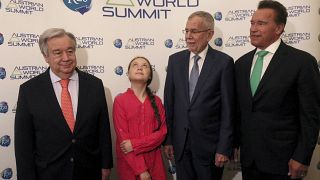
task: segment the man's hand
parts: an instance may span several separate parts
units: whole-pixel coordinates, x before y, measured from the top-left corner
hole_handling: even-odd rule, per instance
[[[123,153],[127,154],[128,153],[132,151],[133,151],[132,145],[130,140],[124,140],[124,141],[120,143],[120,147]]]
[[[151,180],[151,177],[148,171],[146,171],[140,174],[140,179],[143,180]]]
[[[299,162],[292,159],[291,158],[288,164],[289,168],[288,176],[292,177],[290,178],[293,179],[300,179],[304,178],[307,174],[308,166],[304,165]]]
[[[173,147],[172,145],[165,145],[164,148],[164,152],[166,156],[167,159],[172,160],[173,160],[174,156],[174,152]]]
[[[215,158],[215,165],[218,167],[223,167],[225,163],[227,163],[229,160],[230,159],[226,156],[222,154],[216,153]]]
[[[102,180],[108,180],[110,175],[111,171],[110,169],[103,169],[101,170],[102,174]]]

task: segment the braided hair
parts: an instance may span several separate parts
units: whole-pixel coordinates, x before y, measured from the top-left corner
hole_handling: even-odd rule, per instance
[[[140,56],[136,56],[138,57],[134,57],[130,62],[128,68],[128,72],[129,72],[131,65],[133,61],[139,58],[143,59],[148,63],[150,70],[150,76],[147,82],[146,92],[151,102],[152,107],[154,112],[155,117],[158,124],[157,128],[153,131],[156,131],[160,129],[161,123],[160,115],[159,110],[156,103],[155,97],[151,90],[148,86],[152,82],[153,74],[153,70],[149,61],[147,58]]]

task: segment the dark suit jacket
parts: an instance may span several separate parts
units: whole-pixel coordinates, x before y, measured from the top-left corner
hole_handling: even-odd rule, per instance
[[[252,62],[256,49],[246,54],[236,61],[236,84],[239,114],[237,118],[240,123],[241,141],[240,139],[241,157],[242,166],[250,166],[254,161],[259,170],[269,173],[288,174],[288,163],[291,158],[305,165],[309,165],[314,148],[318,137],[319,125],[320,93],[320,81],[319,72],[315,58],[307,53],[289,46],[281,42],[263,76],[257,89],[256,93],[252,98],[250,87],[250,71]]]
[[[189,99],[189,64],[190,52],[186,50],[170,55],[167,70],[167,74],[164,93],[164,101],[166,113],[168,130],[168,135],[165,144],[169,145],[173,144],[176,161],[180,159],[183,151],[187,133],[189,130],[191,143],[191,149],[194,158],[198,158],[200,162],[206,164],[214,162],[215,153],[220,153],[226,155],[231,155],[233,132],[233,127],[234,93],[234,62],[231,57],[221,52],[215,50],[209,47],[191,102]]]
[[[79,93],[77,115],[74,133],[69,129],[58,102],[51,82],[48,68],[46,72],[22,84],[20,87],[15,120],[15,150],[17,169],[17,175],[19,180],[72,180],[74,176],[74,171],[76,168],[81,169],[81,178],[90,177],[97,177],[101,176],[101,168],[112,168],[112,156],[111,139],[107,107],[106,102],[103,85],[101,80],[93,76],[77,70],[79,77]]]

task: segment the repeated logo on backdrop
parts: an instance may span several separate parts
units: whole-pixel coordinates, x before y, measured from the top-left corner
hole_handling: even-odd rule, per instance
[[[311,36],[310,32],[296,32],[294,33],[283,33],[281,37],[282,39],[286,44],[293,45],[301,43],[303,41],[305,41],[310,40],[310,36]]]
[[[232,22],[237,21],[242,21],[247,20],[247,19],[252,17],[252,16],[255,11],[254,9],[239,9],[235,10],[229,10],[226,15],[225,20],[226,21]],[[222,13],[221,15],[218,11],[217,18],[215,15],[215,17],[218,21],[221,17],[222,19]]]
[[[42,12],[44,11],[44,7],[43,3],[36,2],[34,1],[16,0],[10,0],[6,7],[5,8],[6,12],[13,13],[29,15],[31,15],[36,12]]]
[[[4,79],[6,76],[6,72],[5,68],[1,67],[0,68],[0,79]]]
[[[164,47],[171,48],[179,49],[183,49],[187,48],[187,46],[186,42],[184,38],[180,38],[175,40],[169,39],[165,40],[164,45],[166,46]]]
[[[93,48],[97,46],[102,46],[104,43],[104,38],[102,37],[76,37],[77,43],[77,48]]]
[[[10,145],[11,141],[11,140],[10,136],[6,135],[5,135],[1,137],[0,140],[0,146],[4,147],[8,147]]]
[[[156,0],[106,0],[106,5],[102,7],[102,12],[103,16],[107,17],[122,18],[147,19],[167,19],[174,16],[172,12],[175,8],[194,8],[199,6],[200,0],[173,0],[175,1],[169,0],[160,0],[162,1]]]
[[[63,0],[63,1],[67,8],[71,9],[70,10],[78,12],[83,15],[84,13],[88,12],[91,8],[91,0]]]
[[[138,37],[136,38],[129,38],[124,45],[124,49],[129,49],[127,50],[134,49],[146,49],[147,47],[154,46],[155,44],[155,39],[153,38]],[[119,49],[123,47],[123,43],[122,39],[115,39],[113,42],[114,47]]]
[[[225,44],[225,47],[239,47],[246,46],[249,42],[250,44],[250,40],[249,36],[239,35],[235,35],[237,36],[230,36]]]
[[[2,33],[0,33],[0,45],[2,45],[4,41],[4,38]]]
[[[8,180],[12,178],[13,174],[13,172],[11,168],[8,168],[4,169],[1,173],[1,178],[5,180]]]
[[[298,17],[302,15],[303,14],[305,14],[310,13],[311,7],[310,5],[299,5],[297,6],[291,6],[287,7],[288,17]]]
[[[4,114],[8,112],[9,107],[7,102],[3,101],[1,101],[0,104],[0,113],[3,113]]]
[[[103,74],[105,72],[105,68],[104,65],[80,65],[82,66],[77,66],[78,69],[87,73],[94,75],[99,74]]]
[[[14,70],[13,71],[10,76],[10,79],[13,80],[27,80],[32,78],[44,72],[47,68],[47,66],[39,66],[31,65],[29,66],[15,66]]]
[[[183,49],[187,48],[187,46],[186,42],[184,38],[180,38],[175,41],[171,39],[169,39],[165,40],[164,44],[166,48],[172,48],[179,49]]]
[[[34,47],[38,45],[39,37],[39,35],[38,34],[30,33],[26,33],[16,32],[12,34],[11,37],[8,42],[8,46],[17,47]]]
[[[124,71],[122,66],[117,66],[114,70],[115,74],[120,76],[124,74],[123,73]]]

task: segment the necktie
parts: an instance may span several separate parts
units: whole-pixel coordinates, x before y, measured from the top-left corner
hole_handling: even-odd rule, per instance
[[[199,75],[199,69],[198,62],[201,58],[200,56],[196,54],[193,58],[194,60],[194,64],[191,71],[190,75],[189,84],[189,96],[191,102],[191,100],[193,95],[197,82]]]
[[[61,108],[66,121],[71,131],[73,132],[75,123],[75,119],[74,117],[72,103],[70,94],[68,90],[69,79],[63,79],[59,81],[61,82],[60,83],[62,88],[61,97]]]
[[[262,50],[262,51],[257,52],[258,57],[254,66],[252,72],[250,80],[250,83],[252,95],[254,95],[256,91],[260,81],[261,77],[263,64],[263,60],[264,56],[268,54],[270,52],[266,51]]]

